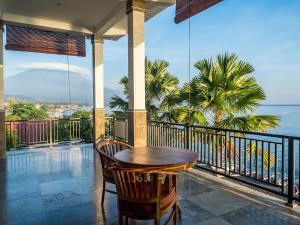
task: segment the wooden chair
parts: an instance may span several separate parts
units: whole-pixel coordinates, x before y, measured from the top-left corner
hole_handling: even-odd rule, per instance
[[[132,169],[118,168],[116,167],[113,171],[117,191],[119,216],[119,225],[123,225],[123,217],[125,216],[126,225],[128,224],[128,218],[143,220],[147,220],[154,219],[156,225],[160,225],[161,217],[166,214],[171,210],[172,210],[167,220],[164,224],[167,225],[173,220],[174,225],[176,225],[177,209],[176,186],[176,172],[151,171],[143,169]]]
[[[133,147],[125,143],[114,141],[107,140],[103,140],[96,144],[96,149],[100,157],[102,167],[103,181],[102,197],[101,202],[101,206],[103,206],[105,197],[105,193],[106,191],[110,193],[116,194],[116,192],[112,190],[106,188],[106,182],[113,184],[115,184],[113,175],[112,168],[116,166],[116,161],[114,157],[114,154],[120,151],[126,149],[131,148]]]

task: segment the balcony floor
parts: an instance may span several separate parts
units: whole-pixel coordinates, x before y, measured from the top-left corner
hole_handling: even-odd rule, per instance
[[[117,224],[117,217],[116,196],[108,193],[105,202],[105,208],[103,213],[100,204],[102,184],[100,163],[91,144],[86,145],[78,145],[57,147],[52,150],[44,149],[27,150],[8,153],[7,159],[0,161],[0,224],[6,225],[15,224],[25,225],[46,224],[81,225],[98,224],[105,224],[110,225]],[[187,225],[191,224],[196,225],[268,225],[285,225],[289,224],[300,225],[300,207],[291,209],[284,206],[284,201],[226,180],[195,170],[188,173],[182,173],[179,178],[179,191],[178,196],[183,212],[183,218],[179,224]],[[153,224],[153,222],[144,223],[140,221],[130,221],[129,224]]]

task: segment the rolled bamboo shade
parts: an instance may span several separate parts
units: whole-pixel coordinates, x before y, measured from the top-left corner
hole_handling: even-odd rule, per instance
[[[60,32],[47,31],[39,29],[7,25],[6,28],[6,43],[5,48],[8,50],[22,51],[43,53],[52,54],[56,54],[76,56],[86,56],[85,37],[81,35],[77,34],[66,33]]]
[[[190,17],[191,17],[198,13],[203,11],[216,4],[222,1],[223,0],[176,0],[176,12],[175,23],[179,23]]]

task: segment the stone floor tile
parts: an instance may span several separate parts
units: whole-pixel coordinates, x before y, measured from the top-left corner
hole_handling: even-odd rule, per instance
[[[0,193],[0,200],[3,199],[10,200],[14,200],[26,198],[36,197],[40,197],[41,195],[41,191],[39,185],[16,186],[10,185],[10,187],[6,187],[6,190],[1,192]],[[0,184],[0,185],[4,185],[2,184]]]
[[[20,199],[1,202],[0,207],[0,224],[6,225],[13,224],[25,224],[23,225],[30,224],[42,224],[45,219],[44,208],[42,203],[42,199],[39,197],[34,197],[32,198]],[[37,218],[35,219],[32,218]]]
[[[205,209],[201,208],[200,206],[196,204],[191,201],[187,200],[181,200],[180,199],[179,204],[182,210],[182,221],[185,222],[181,224],[184,224],[189,222],[191,223],[195,223],[200,222],[200,221],[209,219],[214,217],[214,214],[213,214]]]
[[[26,216],[21,219],[20,218],[20,222],[19,225],[47,225],[48,223],[46,216],[46,214],[44,213],[40,213],[38,214],[34,214]]]
[[[214,189],[211,188],[204,183],[201,183],[195,179],[194,178],[182,175],[182,176],[179,177],[178,182],[178,192],[180,196],[180,198],[185,198],[213,191]]]
[[[196,223],[196,225],[232,225],[232,224],[219,217],[214,217],[214,218],[203,221],[199,223]]]
[[[50,195],[47,195],[43,196],[43,200],[45,209],[47,211],[55,210],[57,209],[71,207],[76,206],[82,204],[81,195],[79,191],[77,193],[74,189],[74,191],[67,191],[54,194]]]
[[[74,178],[70,178],[72,179],[66,179],[54,181],[42,183],[40,185],[42,195],[48,195],[60,193],[67,191],[71,191],[77,189],[79,189],[79,185],[78,184]]]
[[[7,216],[8,215],[12,217],[20,217],[30,215],[33,213],[36,213],[43,212],[44,208],[43,205],[43,201],[41,197],[31,197],[29,198],[13,200],[9,200],[1,203],[1,213],[5,212]]]
[[[44,174],[38,174],[37,177],[38,182],[41,183],[49,182],[54,181],[65,179],[70,179],[74,177],[70,171],[61,172],[63,171],[55,171],[57,172],[53,172]]]
[[[48,224],[46,217],[46,216],[47,215],[42,212],[36,213],[32,212],[31,214],[26,216],[10,215],[6,215],[6,218],[1,218],[0,216],[0,224],[3,225],[44,225]]]
[[[249,207],[244,207],[240,209],[233,211],[222,216],[223,219],[229,222],[234,225],[242,225],[240,224],[247,225],[292,225],[292,223],[291,223],[271,214],[265,211],[263,211],[251,206],[247,206]]]
[[[52,211],[47,213],[47,217],[48,223],[50,225],[75,225],[73,224],[80,225],[85,225],[99,223],[97,222],[103,221],[102,213],[95,205],[91,203],[86,203],[88,204],[82,204],[78,206],[74,207],[67,208],[63,210],[58,210]]]
[[[118,225],[117,196],[106,192],[104,210],[101,206],[102,184],[102,177],[100,161],[91,144],[83,145],[56,147],[49,152],[48,148],[43,149],[21,151],[9,153],[6,160],[0,160],[0,225],[37,225],[41,224],[66,225]],[[262,225],[266,224],[275,225],[297,224],[300,211],[287,209],[283,210],[278,206],[279,202],[264,204],[261,194],[259,201],[250,201],[256,197],[252,194],[246,198],[245,192],[242,196],[238,189],[233,189],[238,184],[230,185],[218,181],[212,176],[206,175],[202,172],[198,175],[187,173],[181,173],[178,182],[178,197],[182,210],[182,220],[178,220],[178,225],[214,225],[257,224]],[[130,220],[130,225],[152,225],[154,221],[144,221]],[[162,220],[166,220],[166,215]]]
[[[221,191],[215,191],[209,192],[195,196],[189,197],[188,199],[199,206],[203,209],[204,209],[215,215],[220,215],[224,214],[251,204],[250,201],[243,199],[236,195],[234,195],[228,192],[219,190]]]

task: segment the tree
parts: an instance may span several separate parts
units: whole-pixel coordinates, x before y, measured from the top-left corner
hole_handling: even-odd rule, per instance
[[[71,118],[77,118],[88,119],[92,118],[92,113],[83,109],[80,109],[78,110],[72,114]]]
[[[9,121],[21,120],[21,118],[19,116],[10,114],[7,114],[6,116],[6,120]]]
[[[80,138],[83,140],[87,141],[91,141],[93,138],[93,133],[92,127],[93,129],[92,118],[92,112],[84,110],[85,109],[80,109],[78,110],[72,114],[70,118],[73,119],[80,119]],[[70,121],[68,120],[66,120],[64,126],[62,123],[63,129],[64,130],[69,130],[69,128],[71,125]]]
[[[178,92],[178,80],[175,76],[171,75],[168,71],[169,63],[163,60],[159,60],[151,61],[146,58],[145,65],[145,89],[146,109],[148,113],[148,119],[157,119],[160,115],[162,108],[166,109],[166,100],[168,96],[174,92]],[[120,81],[120,83],[123,87],[124,98],[116,95],[111,98],[110,105],[111,108],[117,110],[113,112],[117,116],[126,117],[128,109],[128,77],[124,76]]]
[[[16,99],[11,97],[9,98],[8,98],[7,102],[6,111],[10,113],[12,112],[13,108],[13,107],[16,103]]]
[[[246,131],[260,131],[264,132],[271,128],[277,128],[280,120],[278,116],[266,115],[252,115],[254,111],[266,97],[264,92],[251,74],[254,72],[253,66],[246,62],[238,59],[237,55],[225,53],[216,57],[216,60],[210,59],[205,59],[198,61],[195,65],[199,73],[191,82],[184,85],[181,92],[181,100],[184,107],[177,107],[177,120],[180,122],[186,122],[225,128],[236,129]]]
[[[269,129],[278,127],[280,119],[276,116],[270,115],[255,115],[253,113],[266,97],[264,92],[255,79],[251,74],[254,72],[254,67],[250,64],[244,61],[238,59],[237,55],[225,53],[217,56],[215,60],[211,59],[204,59],[197,62],[194,67],[200,72],[197,76],[183,86],[180,96],[181,100],[181,106],[177,108],[176,115],[178,122],[194,123],[211,127],[215,127],[239,130],[244,131],[254,131],[265,132]],[[208,136],[213,146],[218,146],[213,150],[221,153],[227,144],[227,158],[229,158],[231,153],[231,157],[239,157],[240,148],[231,142],[223,142],[209,134]],[[259,147],[258,152],[259,155],[264,155],[263,167],[273,166],[275,160],[275,156]],[[257,146],[248,144],[245,149],[248,156]],[[245,135],[237,132],[233,135],[239,138]]]
[[[35,119],[44,119],[48,118],[48,116],[47,112],[42,109],[36,108],[34,104],[30,103],[26,103],[20,102],[21,103],[16,103],[11,107],[12,109],[12,114],[8,115],[7,118],[7,119],[11,118],[12,119],[22,119],[26,120]]]

